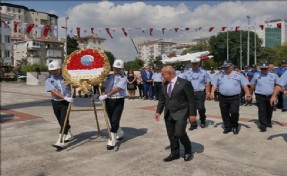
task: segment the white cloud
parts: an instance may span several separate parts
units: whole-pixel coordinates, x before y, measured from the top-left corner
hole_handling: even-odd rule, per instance
[[[216,31],[211,33],[207,32],[207,28],[211,26],[220,27],[222,26],[247,25],[246,15],[251,16],[251,24],[263,24],[265,20],[276,19],[287,19],[287,12],[286,10],[287,2],[281,1],[245,1],[247,2],[236,1],[224,2],[213,5],[203,4],[191,11],[186,4],[180,3],[174,7],[164,5],[164,1],[160,1],[161,5],[154,6],[145,4],[144,2],[128,2],[117,6],[113,2],[105,1],[94,3],[83,3],[68,10],[67,14],[69,17],[68,26],[78,27],[111,28],[119,28],[124,27],[133,29],[131,35],[137,44],[149,39],[154,40],[162,38],[168,41],[190,43],[192,39],[204,36],[208,36],[216,33]],[[126,60],[131,60],[136,57],[136,53],[130,38],[125,37],[121,31],[117,32],[115,38],[111,39],[103,29],[101,36],[107,39],[105,43],[105,48],[110,51],[118,58]],[[136,30],[137,27],[152,28],[172,27],[189,27],[193,29],[187,32],[169,32],[167,30],[163,36],[162,32],[154,29],[153,36],[149,36],[149,30],[144,35],[140,30]],[[60,17],[58,21],[59,26],[65,26],[65,17]],[[194,27],[205,27],[205,29],[197,32],[194,31]],[[60,36],[64,34],[64,30],[60,30]]]

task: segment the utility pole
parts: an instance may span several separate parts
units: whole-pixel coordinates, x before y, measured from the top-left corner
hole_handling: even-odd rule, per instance
[[[257,46],[256,43],[256,28],[255,26],[254,33],[254,64],[256,65],[257,64],[257,60],[256,47]],[[255,25],[256,27],[256,22]]]
[[[64,53],[64,60],[67,56],[67,34],[68,26],[67,25],[69,17],[66,17],[65,20],[65,40]]]
[[[229,48],[228,35],[228,28],[227,30],[227,60],[229,60]]]
[[[242,32],[240,29],[240,67],[242,70]]]
[[[248,32],[247,45],[247,65],[250,65],[249,52],[249,48],[250,50],[249,45],[249,36],[250,38],[249,34],[250,36],[249,32],[250,18],[249,14],[248,16],[247,14],[248,26]]]

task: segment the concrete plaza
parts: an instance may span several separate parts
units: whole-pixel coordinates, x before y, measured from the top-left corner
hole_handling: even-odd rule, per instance
[[[168,140],[163,119],[157,123],[153,118],[157,102],[149,100],[125,100],[125,108],[122,116],[121,125],[126,135],[113,151],[106,151],[107,133],[102,111],[98,112],[102,136],[98,135],[94,115],[92,111],[71,112],[70,121],[75,139],[67,145],[65,149],[58,153],[52,145],[58,139],[59,126],[53,113],[50,100],[50,94],[44,91],[44,86],[28,86],[24,83],[1,83],[1,176],[67,176],[112,176],[116,175],[131,176],[136,175],[159,176],[169,175],[174,176],[178,175],[207,176],[223,175],[230,176],[254,176],[287,175],[287,112],[275,111],[273,115],[273,128],[268,128],[266,133],[261,133],[257,127],[257,107],[253,105],[248,107],[242,106],[240,110],[240,131],[238,135],[228,134],[223,134],[222,123],[218,102],[206,101],[208,127],[203,129],[199,128],[193,131],[187,131],[192,143],[194,159],[186,163],[182,158],[168,163],[162,162],[163,158],[169,155]],[[71,109],[91,109],[91,98],[81,98],[77,97]]]

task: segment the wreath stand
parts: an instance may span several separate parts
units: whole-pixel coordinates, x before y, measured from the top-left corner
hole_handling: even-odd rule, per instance
[[[69,103],[65,119],[61,134],[61,143],[63,140],[64,132],[67,122],[69,118],[71,110],[72,111],[93,111],[94,113],[95,118],[97,126],[97,128],[99,136],[102,136],[99,124],[97,112],[99,111],[103,111],[105,121],[109,139],[112,140],[110,129],[110,124],[106,110],[105,104],[104,101],[101,101],[102,108],[101,109],[97,109],[96,106],[94,98],[92,99],[93,109],[76,109],[72,110],[71,107],[72,103]],[[71,85],[71,88],[72,92],[71,93],[73,98],[75,94],[75,90]],[[101,96],[101,86],[99,86],[99,93]],[[92,92],[94,92],[94,88],[92,88]]]

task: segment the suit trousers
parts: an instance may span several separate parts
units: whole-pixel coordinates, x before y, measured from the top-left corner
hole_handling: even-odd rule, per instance
[[[196,101],[196,109],[198,110],[201,122],[202,123],[204,124],[206,119],[205,111],[206,113],[205,104],[205,95],[206,95],[205,91],[195,91],[194,93]]]
[[[179,141],[182,143],[185,149],[185,153],[191,153],[191,145],[190,140],[186,132],[187,119],[174,120],[171,116],[167,114],[167,118],[166,116],[165,121],[167,132],[167,133],[170,143],[171,153],[174,154],[179,154],[180,152],[180,148]]]
[[[266,126],[267,124],[271,124],[271,120],[273,112],[273,108],[270,104],[270,100],[271,96],[272,95],[268,96],[258,94],[254,94],[256,95],[256,100],[258,108],[258,115],[260,124]]]
[[[110,123],[111,127],[111,132],[116,133],[117,133],[118,129],[120,125],[120,121],[121,117],[124,107],[124,98],[113,99],[109,99],[109,98],[105,100],[106,108],[106,109]]]
[[[69,104],[67,101],[57,101],[51,100],[54,113],[61,128],[60,127],[60,132],[58,133],[61,133],[63,129],[65,119],[67,112],[67,111]],[[65,127],[64,134],[67,134],[69,129],[71,128],[70,124],[69,123],[69,119],[68,119]]]
[[[221,113],[225,128],[229,129],[233,127],[238,127],[239,113],[240,101],[240,97],[239,95],[231,96],[225,96],[220,94],[219,97],[219,102]]]

